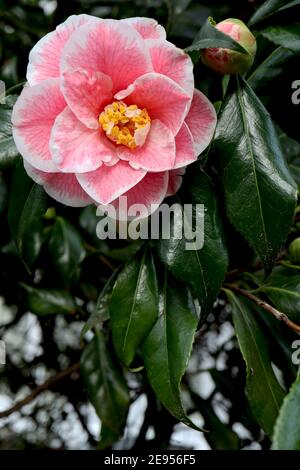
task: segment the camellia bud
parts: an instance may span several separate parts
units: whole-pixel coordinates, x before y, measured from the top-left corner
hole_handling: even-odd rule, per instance
[[[300,265],[300,238],[297,238],[289,245],[288,250],[288,255],[291,262],[291,263],[296,265]]]
[[[224,74],[243,74],[252,66],[256,52],[256,39],[244,23],[237,19],[231,18],[218,23],[215,27],[219,30],[233,39],[243,47],[249,54],[245,54],[225,48],[213,48],[203,49],[201,55],[203,63],[217,72]]]

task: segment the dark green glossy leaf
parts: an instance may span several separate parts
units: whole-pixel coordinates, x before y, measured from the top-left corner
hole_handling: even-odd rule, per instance
[[[195,39],[192,45],[185,49],[186,52],[196,51],[207,48],[215,48],[217,47],[230,49],[244,54],[249,54],[242,46],[229,36],[215,28],[213,20],[209,17],[206,22]]]
[[[261,33],[265,37],[272,42],[277,45],[298,53],[300,52],[300,23],[298,24],[287,25],[277,26],[270,26],[262,30]]]
[[[22,283],[21,286],[26,308],[37,315],[60,314],[71,314],[75,313],[77,306],[73,296],[67,291],[56,289],[45,289],[32,287]]]
[[[96,331],[94,338],[85,348],[81,358],[81,372],[91,401],[100,419],[105,431],[104,436],[106,441],[109,433],[111,439],[111,433],[115,433],[119,436],[122,432],[126,419],[129,403],[129,395],[127,386],[123,377],[117,369],[109,353],[103,333],[100,331]]]
[[[77,229],[66,220],[58,216],[52,229],[51,236],[49,242],[49,250],[51,254],[53,262],[57,270],[65,281],[69,280],[73,277],[76,270],[84,258],[85,254],[84,242],[81,236],[78,232]]]
[[[21,255],[25,263],[29,265],[33,262],[37,255],[36,248],[41,248],[40,240],[41,242],[42,218],[47,209],[48,197],[41,186],[33,183],[24,170],[22,161],[20,162],[15,169],[12,180],[8,220],[12,236]]]
[[[196,166],[192,170],[193,174],[191,178],[186,178],[186,183],[183,188],[181,199],[181,203],[193,204],[193,225],[192,230],[196,231],[196,218],[200,216],[199,208],[195,205],[203,204],[205,208],[204,225],[204,245],[202,249],[198,249],[194,243],[194,249],[186,249],[187,238],[176,239],[174,234],[180,234],[184,232],[183,227],[183,216],[179,217],[173,218],[172,223],[171,238],[158,240],[158,252],[161,259],[178,279],[184,282],[188,285],[199,300],[201,307],[201,319],[203,320],[210,311],[222,284],[227,266],[228,259],[227,252],[223,236],[223,231],[221,222],[218,211],[216,194],[210,180],[207,175]],[[198,229],[198,236],[201,236],[202,225]]]
[[[256,292],[263,292],[268,296],[277,309],[288,315],[291,320],[296,322],[300,322],[300,277],[299,272],[283,267],[276,267],[266,281]]]
[[[267,0],[257,9],[248,22],[249,26],[252,26],[268,18],[278,12],[291,8],[295,6],[300,5],[300,0],[295,0],[288,2],[285,0]]]
[[[114,343],[116,351],[120,359],[127,365],[131,363],[139,346],[145,338],[151,329],[158,315],[158,291],[155,268],[148,246],[129,263],[119,275],[113,289],[110,304],[110,313],[112,333]]]
[[[82,331],[81,336],[85,334],[90,330],[94,328],[102,328],[104,322],[110,318],[109,307],[110,300],[112,288],[113,288],[114,282],[120,270],[116,270],[111,276],[108,280],[103,289],[98,297],[94,312],[90,316],[85,325]]]
[[[235,329],[241,351],[246,363],[247,375],[246,391],[252,412],[257,421],[269,437],[272,437],[273,429],[284,396],[284,392],[278,382],[272,368],[267,342],[255,318],[255,313],[251,309],[251,304],[246,299],[238,298],[231,292],[227,291],[228,296],[231,305]]]
[[[242,234],[261,259],[266,270],[270,269],[282,245],[285,241],[292,223],[297,196],[297,189],[294,181],[289,172],[280,147],[279,141],[270,116],[251,88],[241,78],[237,78],[235,88],[228,96],[222,108],[216,132],[215,144],[220,156],[220,163],[226,209],[228,217],[237,230]]]
[[[274,450],[300,450],[300,429],[299,425],[300,421],[300,409],[299,405],[300,401],[300,376],[298,376],[297,380],[292,386],[288,394],[285,398],[275,425],[272,448]]]
[[[6,182],[4,180],[0,174],[0,215],[4,212],[8,204],[8,190]]]
[[[278,47],[262,62],[258,66],[250,75],[247,80],[248,84],[255,90],[257,90],[266,85],[272,80],[276,77],[282,73],[284,66],[290,58],[294,56],[293,52],[282,47]]]
[[[195,429],[198,429],[187,416],[182,403],[180,393],[180,383],[187,366],[191,352],[198,321],[195,310],[192,298],[188,290],[183,286],[173,285],[166,273],[160,305],[161,310],[157,321],[144,343],[142,347],[142,354],[147,375],[150,383],[158,398],[162,403],[178,420]]]
[[[11,120],[12,108],[17,98],[16,96],[7,96],[4,104],[0,104],[0,170],[2,170],[13,165],[16,161],[18,156],[18,151],[15,145],[12,135],[12,129]]]

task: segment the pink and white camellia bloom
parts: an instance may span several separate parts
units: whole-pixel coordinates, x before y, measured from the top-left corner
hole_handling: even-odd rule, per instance
[[[103,205],[112,204],[118,206],[119,196],[127,196],[127,205],[143,204],[150,210],[151,204],[160,204],[166,196],[175,194],[180,186],[185,167],[196,160],[198,155],[208,146],[214,133],[216,118],[214,107],[202,93],[194,88],[193,67],[189,56],[166,40],[165,29],[151,18],[131,18],[123,20],[101,19],[86,15],[79,15],[70,17],[38,42],[30,53],[27,74],[27,83],[15,105],[12,117],[14,139],[18,149],[23,158],[26,171],[34,181],[42,185],[47,193],[59,202],[70,206],[81,207],[94,203]]]

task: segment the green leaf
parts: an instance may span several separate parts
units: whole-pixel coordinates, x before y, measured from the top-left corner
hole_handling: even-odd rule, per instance
[[[35,314],[43,316],[50,314],[72,314],[76,312],[77,306],[73,296],[67,291],[56,289],[45,289],[32,287],[25,284],[21,283],[22,292],[26,308]]]
[[[300,450],[300,429],[299,425],[300,421],[300,409],[299,405],[300,399],[300,376],[299,376],[292,386],[288,394],[285,398],[278,417],[275,427],[273,439],[272,450]]]
[[[18,96],[7,96],[4,104],[0,104],[0,170],[7,169],[5,168],[12,166],[16,162],[18,155],[18,151],[15,145],[14,140],[12,136],[12,128],[11,119],[12,109],[15,102]]]
[[[81,334],[81,338],[89,331],[94,328],[102,328],[104,322],[110,318],[109,307],[111,293],[113,286],[115,280],[119,272],[117,268],[108,280],[100,294],[97,300],[94,312],[93,311],[83,328]]]
[[[158,398],[161,402],[169,411],[173,415],[179,420],[188,426],[198,429],[187,416],[182,403],[180,393],[180,383],[187,367],[193,344],[198,321],[195,310],[192,298],[188,290],[183,286],[179,286],[172,283],[169,279],[166,272],[161,301],[161,311],[156,323],[142,346],[142,354],[148,379]]]
[[[240,78],[236,78],[236,88],[229,94],[222,107],[216,133],[215,146],[219,153],[225,203],[227,214],[232,224],[245,238],[261,259],[266,270],[270,269],[282,245],[285,241],[292,223],[297,196],[297,189],[294,181],[289,172],[281,150],[278,138],[269,114],[251,88]]]
[[[85,254],[84,242],[81,236],[78,232],[77,229],[66,220],[58,216],[52,229],[51,236],[49,242],[49,250],[51,254],[53,262],[57,270],[65,281],[72,279],[77,268],[84,258]]]
[[[281,11],[291,8],[295,6],[300,5],[300,0],[296,0],[286,3],[286,0],[267,0],[257,9],[250,19],[248,23],[249,26],[252,26],[260,22]]]
[[[4,212],[7,206],[8,200],[8,190],[7,185],[5,181],[0,174],[0,215]]]
[[[294,56],[293,52],[282,47],[278,47],[262,62],[258,66],[250,75],[247,80],[248,84],[255,90],[257,90],[266,85],[272,80],[282,73],[283,67],[289,59]]]
[[[122,432],[125,424],[128,411],[129,401],[129,392],[125,380],[116,367],[107,348],[106,342],[102,331],[96,331],[94,338],[85,348],[81,358],[81,372],[91,401],[102,423],[102,436],[107,446],[107,440],[112,438],[112,432],[119,436]]]
[[[41,186],[33,183],[24,170],[22,161],[17,166],[14,172],[11,186],[10,205],[9,204],[8,220],[12,236],[16,244],[17,248],[23,259],[29,266],[32,259],[31,252],[27,256],[26,248],[34,243],[33,236],[38,230],[42,228],[42,217],[47,209],[48,197]]]
[[[177,239],[174,235],[184,233],[183,212],[180,217],[173,217],[171,228],[171,237],[167,239],[160,239],[157,245],[159,256],[177,278],[187,284],[199,301],[201,306],[201,320],[205,319],[211,308],[221,287],[227,266],[228,260],[227,252],[224,240],[222,225],[218,211],[216,193],[208,176],[196,166],[191,171],[191,178],[186,177],[181,199],[182,204],[193,204],[193,231],[197,230],[197,235],[200,236],[202,228],[196,226],[197,216],[202,222],[200,207],[196,204],[203,204],[205,209],[204,222],[204,246],[199,250],[195,243],[193,249],[186,250],[187,238]]]
[[[110,313],[112,334],[115,347],[117,354],[124,364],[128,366],[132,361],[135,355],[137,349],[149,332],[154,324],[158,314],[158,291],[155,268],[152,256],[147,245],[145,250],[137,255],[124,269],[119,275],[113,289],[110,304]]]
[[[215,47],[225,48],[245,54],[249,54],[242,46],[229,36],[220,31],[215,27],[215,23],[212,18],[208,18],[206,22],[201,29],[199,33],[196,37],[192,45],[185,49],[186,52],[196,51],[207,48],[217,48]]]
[[[258,292],[262,292],[266,294],[278,310],[286,314],[292,321],[299,322],[300,320],[300,275],[291,270],[284,267],[278,266],[272,272],[264,284],[255,291]]]
[[[270,26],[262,30],[260,33],[270,41],[277,45],[298,53],[300,52],[300,23],[296,24],[277,26]]]
[[[255,314],[251,309],[251,303],[245,299],[238,298],[230,291],[226,291],[231,305],[235,329],[241,351],[246,363],[247,373],[246,392],[252,412],[257,421],[269,437],[272,437],[273,429],[284,396],[284,392],[278,382],[272,368],[267,342],[254,316]]]

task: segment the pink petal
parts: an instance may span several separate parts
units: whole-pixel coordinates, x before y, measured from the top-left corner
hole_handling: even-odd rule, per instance
[[[121,198],[126,197],[126,202],[127,210],[125,209],[124,200],[121,203],[120,198],[112,202],[117,210],[117,218],[120,220],[130,219],[132,217],[144,218],[148,216],[157,209],[156,205],[160,205],[166,196],[168,186],[169,176],[168,172],[162,172],[160,173],[147,173],[145,177],[135,186],[121,196]],[[141,204],[145,206],[141,212],[142,213],[133,214],[132,212],[128,214],[128,209],[135,204]]]
[[[82,69],[72,72],[66,72],[63,74],[62,89],[64,96],[70,108],[80,121],[88,127],[92,129],[97,129],[99,126],[98,117],[103,108],[112,101],[112,82],[110,77],[100,72],[91,72]]]
[[[61,72],[76,70],[82,68],[92,72],[99,71],[109,76],[112,80],[114,93],[126,87],[138,77],[152,70],[150,55],[140,35],[131,27],[125,23],[114,20],[99,20],[96,22],[83,26],[72,35],[64,50],[61,65]]]
[[[182,178],[186,170],[185,168],[180,168],[175,170],[169,171],[169,182],[166,197],[175,195],[180,188],[182,184],[183,178]]]
[[[27,71],[27,79],[30,85],[34,85],[46,79],[51,78],[59,77],[60,73],[60,61],[63,49],[66,43],[74,31],[86,23],[99,20],[97,18],[87,15],[81,14],[83,15],[72,15],[63,23],[57,26],[56,30],[49,33],[40,40],[37,43],[31,51],[29,57],[29,63]]]
[[[146,172],[143,170],[135,170],[126,162],[120,161],[113,166],[108,166],[104,165],[100,168],[92,172],[77,174],[77,178],[81,186],[89,195],[93,199],[101,204],[108,204],[133,187],[145,176]]]
[[[37,170],[25,161],[24,162],[24,166],[27,173],[35,182],[43,186],[45,191],[55,200],[63,204],[74,207],[84,207],[94,202],[92,201],[79,184],[74,174],[54,173],[47,173]]]
[[[167,41],[159,41],[150,39],[146,41],[146,43],[149,49],[152,61],[154,71],[163,75],[165,75],[173,80],[185,90],[187,94],[191,97],[193,96],[194,86],[193,64],[188,54],[171,43]]]
[[[67,72],[63,73],[62,90],[65,98],[68,104],[71,109],[81,122],[83,122],[88,128],[97,129],[99,126],[98,117],[103,108],[112,101],[112,82],[110,77],[100,72],[91,72],[81,69],[73,72]]]
[[[149,73],[140,77],[131,85],[125,90],[123,90],[115,95],[115,98],[123,100],[128,104],[137,104],[139,108],[146,108],[151,118],[160,120],[176,135],[183,123],[190,105],[190,98],[182,88],[169,78],[163,75],[156,73]]]
[[[189,128],[194,139],[196,156],[200,154],[207,148],[213,137],[216,125],[217,119],[215,108],[205,95],[200,91],[195,89],[191,107],[185,121]]]
[[[141,36],[145,39],[159,39],[166,40],[166,31],[162,26],[157,23],[157,21],[151,18],[141,17],[135,17],[122,20],[121,21],[131,26],[138,31]]]
[[[121,145],[117,148],[118,156],[123,160],[127,160],[132,167],[137,169],[141,168],[148,171],[159,172],[174,168],[175,158],[175,139],[168,127],[158,120],[152,120],[150,131],[143,146],[136,148],[132,150],[126,147]]]
[[[32,87],[25,86],[14,107],[12,117],[14,139],[19,152],[29,163],[38,169],[47,172],[52,172],[57,169],[52,159],[49,149],[49,141],[52,128],[56,118],[62,111],[66,107],[66,103],[61,93],[59,79],[50,79]]]
[[[197,160],[197,158],[194,147],[194,141],[191,133],[187,125],[184,122],[182,126],[176,137],[176,158],[174,168],[179,168],[187,165]]]
[[[89,129],[81,123],[67,106],[64,111],[57,117],[51,133],[50,148],[53,160],[59,170],[68,173],[78,173],[91,171],[100,167],[103,161],[109,162],[115,158],[115,147],[106,137],[102,130],[99,128],[95,130]]]

